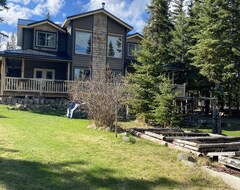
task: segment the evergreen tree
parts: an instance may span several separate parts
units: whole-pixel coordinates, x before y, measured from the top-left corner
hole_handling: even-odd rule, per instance
[[[91,36],[90,36],[88,41],[88,45],[86,49],[86,54],[91,54],[91,49],[92,45]]]
[[[186,66],[186,81],[188,85],[188,91],[191,92],[192,97],[193,96],[201,96],[208,97],[210,96],[210,92],[212,85],[206,77],[200,74],[200,70],[199,68],[192,65],[193,56],[194,56],[189,50],[187,53],[188,64]],[[198,22],[199,18],[199,14],[197,13],[201,12],[201,1],[197,0],[190,0],[189,4],[188,5],[187,26],[187,40],[189,48],[189,49],[197,43],[197,41],[195,37],[194,36],[198,33],[201,27]],[[208,109],[206,109],[206,114],[208,114]],[[208,104],[207,107],[209,107]]]
[[[6,50],[11,50],[11,49],[10,45],[9,40],[6,45]]]
[[[51,20],[51,17],[49,11],[46,16],[46,19]]]
[[[13,32],[10,37],[8,42],[7,43],[7,50],[16,50],[17,46],[15,33]]]
[[[188,47],[189,49],[189,44],[187,36],[187,21],[186,14],[184,8],[184,4],[185,0],[175,0],[172,5],[173,9],[171,16],[172,20],[174,24],[174,29],[172,32],[172,39],[170,45],[170,53],[172,57],[172,63],[171,68],[174,68],[178,70],[186,71],[186,67],[189,62],[187,55]],[[183,83],[187,80],[182,75],[181,78],[177,80],[179,83]]]
[[[157,93],[154,101],[154,105],[155,109],[153,109],[153,115],[155,119],[155,122],[159,124],[164,127],[170,127],[178,125],[179,117],[180,116],[173,111],[176,109],[175,104],[174,106],[173,101],[174,97],[175,99],[175,95],[172,91],[172,87],[171,82],[170,80],[165,78],[161,83],[160,89],[159,93]]]
[[[110,57],[114,57],[115,53],[113,47],[112,41],[110,40],[109,45],[108,49],[109,47],[108,52],[108,56]]]
[[[133,95],[133,99],[130,103],[134,112],[139,116],[146,118],[147,121],[153,121],[160,124],[160,118],[165,116],[161,114],[156,114],[160,108],[161,105],[157,103],[162,94],[161,89],[161,85],[165,80],[163,74],[167,67],[170,63],[170,55],[169,44],[171,40],[171,35],[172,25],[169,18],[169,5],[167,0],[153,0],[148,8],[149,16],[148,22],[144,29],[144,39],[142,40],[141,49],[137,53],[137,58],[141,65],[133,65],[136,71],[132,74],[129,75],[128,80],[132,85],[130,91]]]
[[[232,0],[223,1],[215,0],[206,0],[199,2],[194,6],[198,11],[195,18],[195,30],[199,30],[193,37],[197,42],[192,46],[190,51],[193,55],[193,65],[200,69],[200,73],[208,79],[219,86],[221,90],[225,91],[225,94],[227,94],[229,107],[231,108],[232,104],[232,92],[238,82],[239,65],[240,35],[239,36],[240,30],[240,2]]]

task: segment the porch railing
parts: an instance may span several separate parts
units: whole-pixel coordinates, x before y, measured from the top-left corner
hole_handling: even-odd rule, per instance
[[[3,87],[3,91],[22,92],[33,92],[42,94],[43,93],[68,93],[69,91],[69,86],[72,81],[56,80],[39,79],[25,78],[6,77],[4,80]]]

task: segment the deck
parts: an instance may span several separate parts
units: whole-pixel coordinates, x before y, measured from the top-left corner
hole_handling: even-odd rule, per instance
[[[25,78],[5,77],[1,83],[1,95],[4,96],[27,96],[25,95],[32,96],[55,97],[67,97],[69,92],[70,86],[70,84],[74,81],[54,80],[41,79]]]

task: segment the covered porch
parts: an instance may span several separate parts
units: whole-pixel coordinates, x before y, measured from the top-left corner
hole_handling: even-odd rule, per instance
[[[67,97],[69,90],[69,84],[73,81],[70,81],[71,60],[67,59],[61,59],[58,57],[50,57],[44,56],[38,57],[24,56],[23,54],[19,54],[19,56],[17,56],[11,52],[11,54],[9,55],[5,53],[0,59],[1,74],[0,89],[0,96],[12,96],[16,97],[27,96],[57,97]]]

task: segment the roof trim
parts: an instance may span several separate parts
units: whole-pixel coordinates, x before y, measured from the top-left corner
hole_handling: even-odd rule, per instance
[[[58,56],[54,57],[47,55],[40,55],[24,53],[20,53],[8,51],[0,51],[0,57],[9,57],[26,58],[33,59],[37,60],[35,59],[44,60],[53,60],[63,62],[72,62],[71,58],[69,57],[64,57]]]
[[[28,26],[20,25],[18,26],[22,26],[24,28],[30,28],[38,26],[44,24],[48,24],[59,30],[64,33],[66,32],[62,27],[47,19],[45,20],[39,21],[26,25]]]
[[[63,24],[62,23],[62,27],[66,27],[70,22],[72,20],[88,16],[100,13],[104,13],[105,14],[117,22],[124,26],[129,30],[133,30],[133,27],[128,24],[115,16],[109,12],[102,8],[100,9],[99,9],[92,11],[84,13],[82,13],[80,14],[67,17]]]
[[[127,35],[127,39],[132,39],[130,38],[139,37],[142,41],[143,39],[143,35],[142,35],[139,33],[135,33],[133,34],[132,34],[128,36]]]

